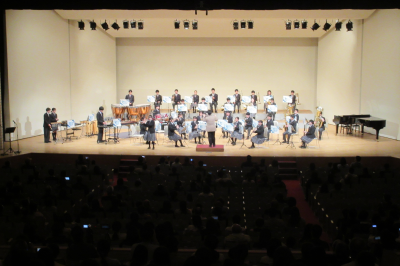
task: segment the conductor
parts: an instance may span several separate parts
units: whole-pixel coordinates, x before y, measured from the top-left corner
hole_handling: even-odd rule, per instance
[[[203,116],[202,120],[206,122],[206,131],[208,132],[209,146],[210,147],[215,147],[215,136],[216,126],[215,122],[218,120],[216,116],[215,115],[211,116],[212,112],[210,111],[209,110],[207,115],[203,114]]]

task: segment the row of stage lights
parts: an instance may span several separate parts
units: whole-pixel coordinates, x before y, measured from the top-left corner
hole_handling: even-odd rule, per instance
[[[292,23],[294,29],[300,29],[300,25],[302,29],[307,29],[307,24],[308,24],[307,20],[298,21],[297,19],[293,21],[289,20],[289,19],[285,21],[286,30],[291,30],[292,28]],[[340,31],[342,27],[342,22],[338,19],[335,24],[335,31]],[[346,26],[347,31],[352,31],[353,29],[353,22],[350,20],[347,21]],[[323,31],[328,31],[331,27],[333,23],[328,23],[326,19],[326,22],[323,27]],[[320,28],[320,24],[315,21],[317,20],[314,20],[314,24],[310,28],[314,31]]]
[[[307,29],[308,22],[305,20],[300,21],[296,19],[293,22],[289,19],[285,21],[286,30],[292,30],[292,23],[294,29]],[[234,30],[243,29],[254,29],[254,21],[250,20],[243,20],[239,21],[235,19],[232,23]],[[123,29],[130,29],[128,28],[143,30],[144,28],[144,20],[133,20],[129,21],[124,19],[123,24]],[[198,20],[189,21],[187,19],[183,21],[183,29],[189,29],[191,23],[193,31],[198,29]],[[335,24],[335,30],[340,31],[342,27],[342,21],[337,20]],[[352,31],[353,27],[353,23],[350,19],[346,24],[347,31]],[[323,27],[323,31],[328,31],[332,25],[332,23],[328,23],[326,19],[326,22]],[[320,28],[320,25],[314,19],[314,23],[311,28],[314,31]],[[100,24],[104,30],[108,30],[109,26],[106,20]],[[177,18],[174,22],[174,29],[180,29],[180,22]],[[91,30],[96,30],[97,25],[94,20],[90,22],[90,26]],[[82,20],[78,22],[78,26],[80,30],[84,30],[85,24]],[[119,30],[120,26],[118,24],[116,20],[111,26],[115,30]]]
[[[128,21],[129,20],[124,20],[123,23],[123,28],[126,29],[132,28],[133,29],[143,30],[144,28],[144,21],[142,20],[137,20],[139,21],[134,20]],[[91,30],[96,30],[97,26],[97,23],[93,20],[94,21],[90,21],[90,26]],[[104,30],[108,30],[109,28],[109,26],[106,19],[102,24],[101,22],[101,26]],[[85,24],[82,20],[78,22],[78,26],[80,30],[84,30],[85,26]],[[111,24],[111,27],[115,30],[119,30],[120,28],[116,20],[115,22]]]

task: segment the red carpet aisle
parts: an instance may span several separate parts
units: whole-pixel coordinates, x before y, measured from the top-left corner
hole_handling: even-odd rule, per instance
[[[317,217],[316,217],[306,201],[304,195],[303,191],[298,180],[284,180],[282,181],[286,184],[287,192],[287,197],[292,197],[296,198],[297,202],[297,206],[300,212],[301,217],[305,220],[306,223],[317,224],[319,224]],[[322,236],[322,240],[323,240],[330,244],[332,241],[326,232],[323,232]]]

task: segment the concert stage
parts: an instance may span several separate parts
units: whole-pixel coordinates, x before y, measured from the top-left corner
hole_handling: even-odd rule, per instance
[[[224,145],[224,152],[197,152],[195,142],[186,140],[184,143],[185,147],[179,148],[174,148],[174,143],[163,139],[162,133],[158,137],[158,142],[155,146],[155,150],[147,149],[148,147],[143,141],[127,138],[127,133],[125,128],[120,136],[126,136],[120,139],[119,143],[110,142],[109,144],[96,144],[97,136],[85,137],[68,141],[63,144],[59,143],[43,143],[43,135],[21,140],[19,143],[22,154],[31,153],[85,154],[135,155],[182,156],[203,156],[207,157],[212,156],[242,157],[250,155],[257,157],[337,157],[345,156],[350,157],[358,155],[363,156],[392,156],[400,159],[400,142],[389,138],[381,137],[377,143],[374,135],[365,133],[363,137],[357,134],[352,135],[342,134],[335,135],[335,125],[329,125],[327,132],[329,134],[324,133],[322,141],[318,143],[315,140],[311,142],[311,147],[304,149],[299,149],[300,143],[299,137],[303,135],[303,128],[300,126],[299,135],[295,137],[295,148],[291,148],[284,144],[275,143],[278,136],[272,133],[270,142],[264,143],[254,149],[248,149],[251,145],[250,139],[243,142],[247,145],[242,147],[242,141],[238,140],[236,146],[229,145],[227,139],[223,137],[219,128],[216,133],[216,145]],[[15,151],[18,144],[14,140],[12,147]],[[4,147],[8,149],[10,143],[6,142]],[[282,140],[282,131],[280,131],[279,140]],[[208,146],[207,137],[204,144]],[[11,155],[0,157],[1,158],[7,158]]]

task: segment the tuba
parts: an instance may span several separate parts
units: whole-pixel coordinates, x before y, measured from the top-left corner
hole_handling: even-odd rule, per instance
[[[317,112],[316,115],[314,123],[315,123],[316,127],[321,127],[323,125],[323,121],[319,118],[323,110],[324,109],[320,106],[316,107]]]

